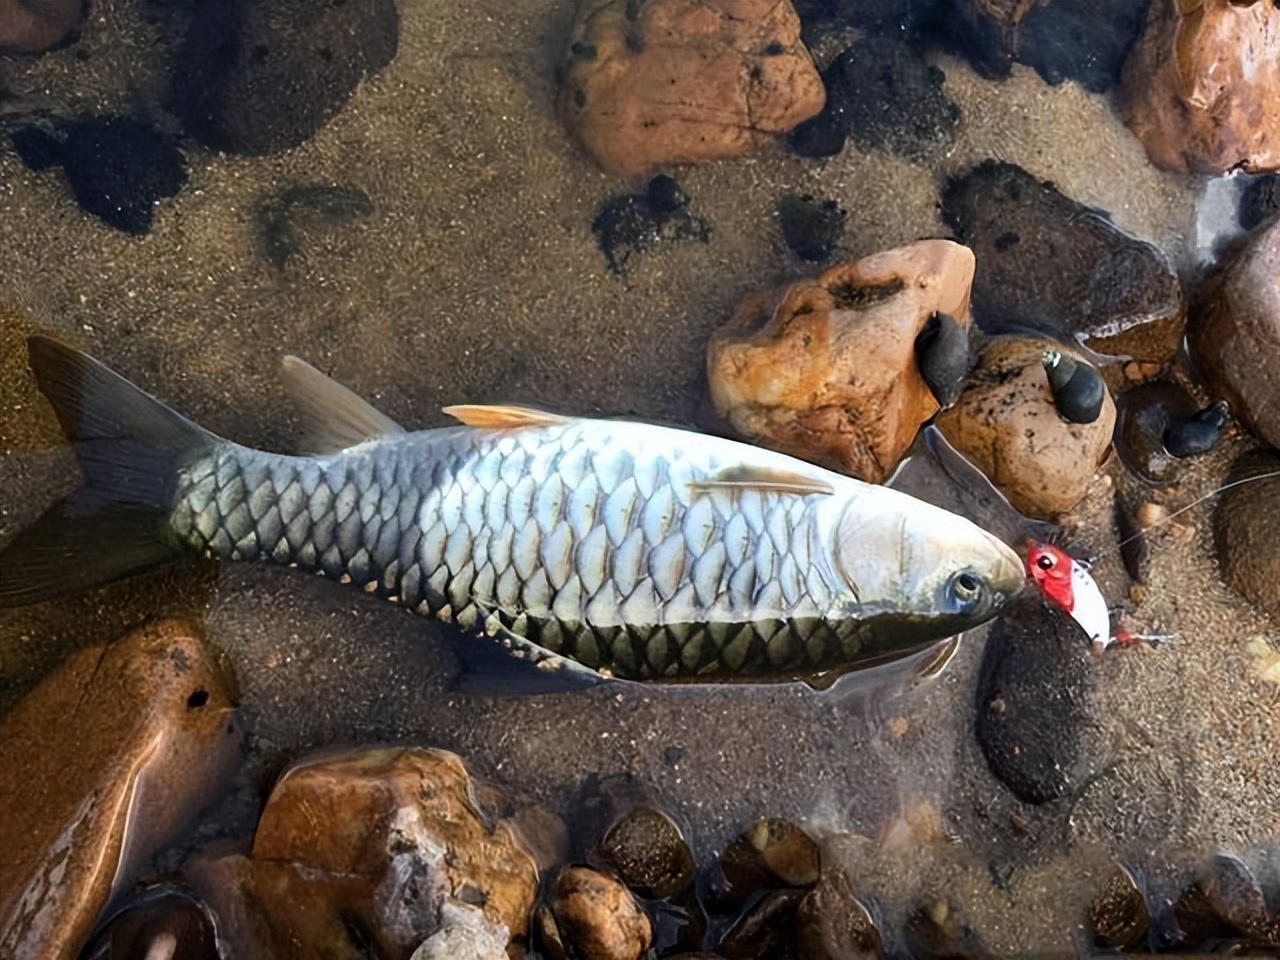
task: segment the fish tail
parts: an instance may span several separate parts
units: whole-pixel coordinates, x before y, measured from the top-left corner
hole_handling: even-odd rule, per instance
[[[84,485],[48,509],[33,525],[17,535],[0,554],[0,608],[43,602],[62,594],[92,587],[176,561],[185,553],[169,523],[179,468],[219,440],[87,355],[43,336],[28,339],[29,363],[39,387],[51,403],[82,469]]]

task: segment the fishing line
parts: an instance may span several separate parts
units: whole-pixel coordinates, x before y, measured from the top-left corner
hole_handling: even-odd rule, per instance
[[[1196,498],[1186,505],[1172,512],[1117,543],[1115,549],[1118,549],[1140,538],[1150,531],[1163,526],[1182,514],[1194,508],[1206,500],[1210,499],[1228,490],[1251,482],[1280,477],[1280,469],[1239,479],[1220,486],[1205,494]]]

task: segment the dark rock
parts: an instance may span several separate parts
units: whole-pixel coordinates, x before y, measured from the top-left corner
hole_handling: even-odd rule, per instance
[[[1125,60],[1142,27],[1149,0],[1050,0],[1030,5],[1017,27],[1016,56],[1019,61],[1033,67],[1046,82],[1055,85],[1072,79],[1091,92],[1104,93],[1118,83]]]
[[[1223,492],[1214,513],[1214,537],[1220,568],[1227,584],[1280,621],[1280,474],[1280,455],[1273,451],[1257,450],[1242,455],[1233,465],[1226,483],[1248,480]]]
[[[1246,230],[1252,230],[1280,211],[1280,174],[1270,173],[1252,178],[1241,194],[1239,203],[1238,220],[1241,227]]]
[[[236,153],[270,154],[303,144],[340,111],[361,81],[385,67],[395,56],[398,40],[398,17],[394,0],[365,0],[361,2],[296,0],[231,0],[194,4],[189,32],[173,78],[172,107],[191,135],[210,147]]]
[[[1178,945],[1185,949],[1205,949],[1228,939],[1242,937],[1257,947],[1275,948],[1280,945],[1280,920],[1271,916],[1262,890],[1246,864],[1234,855],[1218,853],[1201,868],[1197,881],[1181,895],[1174,906],[1174,915],[1183,938]],[[1245,948],[1244,953],[1253,954],[1253,950]]]
[[[678,827],[667,815],[651,807],[641,806],[630,810],[609,829],[597,847],[597,856],[616,871],[626,885],[642,897],[653,899],[685,900],[692,891],[695,869],[694,858]]]
[[[220,960],[214,917],[206,905],[183,890],[170,886],[150,887],[131,895],[101,926],[88,945],[80,954],[80,960],[126,960],[132,958],[171,957],[183,960]]]
[[[808,195],[798,195],[787,194],[780,198],[777,205],[777,213],[785,242],[795,255],[804,261],[821,262],[830,258],[844,230],[847,213],[832,200],[822,201]]]
[[[730,843],[720,857],[720,866],[737,902],[743,902],[758,891],[775,887],[806,887],[816,883],[820,875],[820,852],[817,843],[799,827],[784,820],[762,819]]]
[[[1187,337],[1194,360],[1214,393],[1229,402],[1232,415],[1273,447],[1280,447],[1280,365],[1275,362],[1280,353],[1280,268],[1280,218],[1265,228],[1251,233],[1237,252],[1225,259],[1221,267],[1207,280],[1189,314]]]
[[[1105,213],[1079,204],[1015,165],[987,159],[963,176],[952,180],[943,191],[942,215],[961,241],[973,249],[977,260],[973,291],[973,316],[980,327],[990,333],[1038,331],[1071,343],[1078,337],[1110,337],[1145,324],[1178,322],[1182,311],[1182,298],[1177,278],[1164,254],[1151,244],[1130,237],[1115,227]]]
[[[1020,800],[1036,805],[1068,796],[1081,785],[1081,757],[1093,713],[1094,671],[1087,635],[1070,615],[1036,595],[1028,595],[1013,602],[990,629],[977,684],[975,734],[992,774]]]
[[[823,113],[800,124],[789,133],[787,140],[788,145],[793,152],[802,157],[813,159],[818,159],[838,155],[843,149],[847,136],[845,127],[841,119],[832,114]]]
[[[910,914],[904,929],[905,944],[913,960],[993,960],[996,956],[955,905],[945,900],[921,905]]]
[[[972,365],[970,351],[969,326],[961,323],[947,313],[935,313],[917,337],[915,343],[916,359],[921,375],[941,408],[951,407],[960,396],[964,379]]]
[[[717,952],[728,960],[802,960],[797,944],[796,917],[804,892],[799,890],[779,890],[769,894],[754,904],[725,934],[717,947]]]
[[[113,887],[128,890],[151,857],[176,837],[201,805],[213,800],[240,743],[231,733],[230,683],[215,666],[193,623],[167,619],[141,629],[108,646],[89,647],[75,654],[13,708],[0,726],[0,957],[73,958],[84,944]]]
[[[181,152],[169,137],[151,125],[129,117],[92,117],[74,121],[68,125],[62,160],[67,177],[77,201],[83,209],[119,230],[141,236],[149,231],[156,201],[177,194],[187,180],[185,161]]]
[[[42,128],[33,126],[24,126],[14,131],[11,136],[11,141],[20,158],[29,169],[38,172],[63,163],[64,143],[62,138]]]
[[[303,254],[309,242],[316,234],[325,233],[341,227],[356,218],[370,216],[374,211],[373,203],[364,191],[355,187],[320,184],[298,184],[268,198],[259,209],[258,222],[263,251],[277,269],[283,269],[291,258]]]
[[[88,0],[0,0],[0,54],[37,53],[47,50],[68,38],[81,21]]]
[[[1280,83],[1280,7],[1272,0],[1152,0],[1141,38],[1125,64],[1119,106],[1126,123],[1143,144],[1153,165],[1176,172],[1216,174],[1239,169],[1256,174],[1280,168],[1280,111],[1275,107]]]
[[[943,94],[944,72],[927,64],[919,53],[907,44],[881,37],[866,37],[852,44],[822,72],[828,99],[821,115],[842,126],[847,136],[863,151],[878,148],[920,163],[935,159],[951,148],[960,110]]]
[[[686,240],[710,241],[711,224],[687,211],[688,197],[671,177],[654,177],[644,193],[627,194],[607,200],[599,209],[591,227],[612,273],[625,278],[632,266],[633,257],[650,252],[664,243]]]
[[[550,910],[554,922],[555,938],[548,938],[544,932],[544,944],[559,942],[562,946],[561,957],[585,960],[638,960],[649,948],[652,942],[651,926],[647,916],[624,886],[615,879],[583,866],[572,866],[562,870],[555,884]],[[549,953],[556,957],[556,948],[552,945]],[[542,925],[548,923],[543,913]]]
[[[1151,918],[1142,877],[1121,865],[1112,875],[1091,903],[1089,910],[1089,925],[1094,945],[1105,950],[1133,950],[1146,942],[1151,924]]]
[[[805,960],[883,960],[886,954],[884,941],[875,911],[856,896],[844,869],[825,870],[817,885],[805,895],[797,907],[795,923],[797,954]]]

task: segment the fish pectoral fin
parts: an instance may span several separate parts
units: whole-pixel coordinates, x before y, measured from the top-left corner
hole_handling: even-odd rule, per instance
[[[348,388],[337,382],[296,356],[287,355],[283,358],[281,376],[286,390],[299,405],[307,421],[302,445],[308,453],[324,454],[337,452],[381,436],[406,432],[404,428]]]
[[[525,427],[542,427],[568,423],[572,418],[534,408],[517,405],[458,404],[441,408],[443,412],[469,427],[491,429],[511,429]]]
[[[824,479],[795,471],[742,466],[725,469],[713,477],[702,480],[690,481],[689,488],[694,492],[703,493],[715,490],[756,490],[762,492],[792,493],[803,496],[810,495],[832,495],[835,489]]]

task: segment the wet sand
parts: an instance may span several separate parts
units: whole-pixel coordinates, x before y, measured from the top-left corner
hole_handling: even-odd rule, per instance
[[[29,172],[8,147],[0,153],[0,349],[4,353],[0,435],[0,538],[7,539],[74,483],[75,470],[16,353],[31,328],[73,341],[206,427],[240,442],[288,451],[298,422],[276,379],[281,354],[298,353],[409,426],[439,425],[446,403],[516,401],[568,412],[694,422],[700,414],[705,340],[744,292],[809,272],[786,252],[771,206],[787,190],[836,199],[851,213],[842,251],[851,258],[945,231],[937,215],[937,180],[990,155],[1020,164],[1079,201],[1107,208],[1121,227],[1162,246],[1187,278],[1197,272],[1197,203],[1205,182],[1156,172],[1105,101],[1069,84],[1053,89],[1021,67],[1007,83],[986,83],[957,61],[939,60],[964,119],[956,149],[937,171],[853,148],[825,163],[780,156],[722,163],[678,173],[696,212],[714,225],[711,243],[675,245],[641,259],[625,284],[609,274],[589,228],[599,202],[626,189],[575,151],[553,114],[553,68],[571,10],[567,2],[434,4],[402,1],[400,53],[314,140],[282,156],[243,159],[190,149],[188,186],[158,208],[152,233],[139,240],[114,231],[78,210],[59,171]],[[971,735],[973,684],[984,632],[973,633],[943,677],[900,694],[843,688],[821,696],[801,686],[722,688],[607,688],[540,698],[461,696],[449,688],[456,664],[439,627],[311,576],[242,567],[163,574],[64,602],[10,613],[0,621],[0,707],[6,707],[64,655],[159,610],[196,610],[238,675],[256,764],[335,744],[404,741],[456,749],[475,770],[525,796],[562,808],[590,775],[629,774],[687,825],[702,856],[760,815],[793,817],[823,836],[893,921],[918,896],[951,893],[996,950],[1027,955],[1079,946],[1085,905],[1116,859],[1169,862],[1168,884],[1212,849],[1255,850],[1251,866],[1273,877],[1280,829],[1280,706],[1275,685],[1256,677],[1249,639],[1280,645],[1278,627],[1225,589],[1216,574],[1207,509],[1179,517],[1190,535],[1155,537],[1149,590],[1136,620],[1180,635],[1173,648],[1113,654],[1098,662],[1101,743],[1095,777],[1074,802],[1023,809],[990,776]],[[121,0],[99,0],[79,46],[5,68],[12,93],[62,113],[149,110],[159,98],[171,37]],[[281,272],[262,255],[255,215],[268,194],[301,181],[349,185],[369,193],[375,214],[315,239]],[[943,835],[883,846],[871,840],[900,810],[925,803],[939,811]],[[1079,514],[1082,540],[1104,555],[1112,546],[1110,483],[1101,478]],[[1197,465],[1169,503],[1179,505],[1219,484],[1239,440]],[[1121,601],[1126,583],[1113,552],[1098,573],[1109,602]]]

